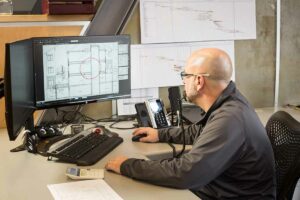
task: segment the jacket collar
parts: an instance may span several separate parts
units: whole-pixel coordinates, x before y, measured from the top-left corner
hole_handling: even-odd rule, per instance
[[[220,95],[209,109],[204,115],[199,122],[196,123],[198,124],[205,125],[208,119],[212,112],[219,108],[224,102],[231,98],[234,98],[234,95],[232,94],[236,93],[236,87],[234,82],[232,81],[230,81],[230,82],[226,88],[224,89]]]

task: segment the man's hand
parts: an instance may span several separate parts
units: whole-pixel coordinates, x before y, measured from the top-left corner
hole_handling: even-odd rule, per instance
[[[158,132],[157,130],[152,128],[146,127],[143,127],[136,129],[133,133],[134,136],[137,135],[145,133],[148,135],[145,137],[140,138],[139,142],[145,142],[154,143],[159,141]]]
[[[105,166],[106,169],[109,170],[113,171],[119,174],[121,173],[120,171],[120,167],[124,161],[126,161],[128,158],[124,156],[117,156],[119,157],[115,157],[115,158],[108,161],[108,162]]]

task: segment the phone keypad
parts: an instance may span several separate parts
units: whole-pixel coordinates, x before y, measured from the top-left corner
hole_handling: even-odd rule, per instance
[[[168,124],[166,118],[166,117],[163,112],[159,112],[155,114],[155,120],[158,127],[158,128],[160,127],[164,127],[168,126]]]

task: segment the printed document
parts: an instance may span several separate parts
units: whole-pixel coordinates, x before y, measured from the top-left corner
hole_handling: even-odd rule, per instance
[[[48,185],[48,188],[50,191],[55,200],[109,200],[122,200],[122,198],[103,180],[87,180],[85,181],[79,181],[67,183]]]

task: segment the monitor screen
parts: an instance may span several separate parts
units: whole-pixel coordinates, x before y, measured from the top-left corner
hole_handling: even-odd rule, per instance
[[[130,37],[127,35],[119,35],[117,36],[87,36],[67,37],[45,38],[37,38],[33,39],[35,78],[36,108],[40,109],[88,102],[130,97],[131,90],[130,71]]]
[[[10,140],[15,140],[21,130],[25,125],[26,121],[32,116],[35,109],[34,106],[35,102],[34,93],[34,77],[32,49],[32,44],[31,40],[22,40],[24,41],[13,42],[15,43],[6,44],[5,71],[4,76],[5,82],[4,86],[5,86],[4,94],[5,92],[5,102],[6,112],[5,110],[6,122],[7,128]]]

